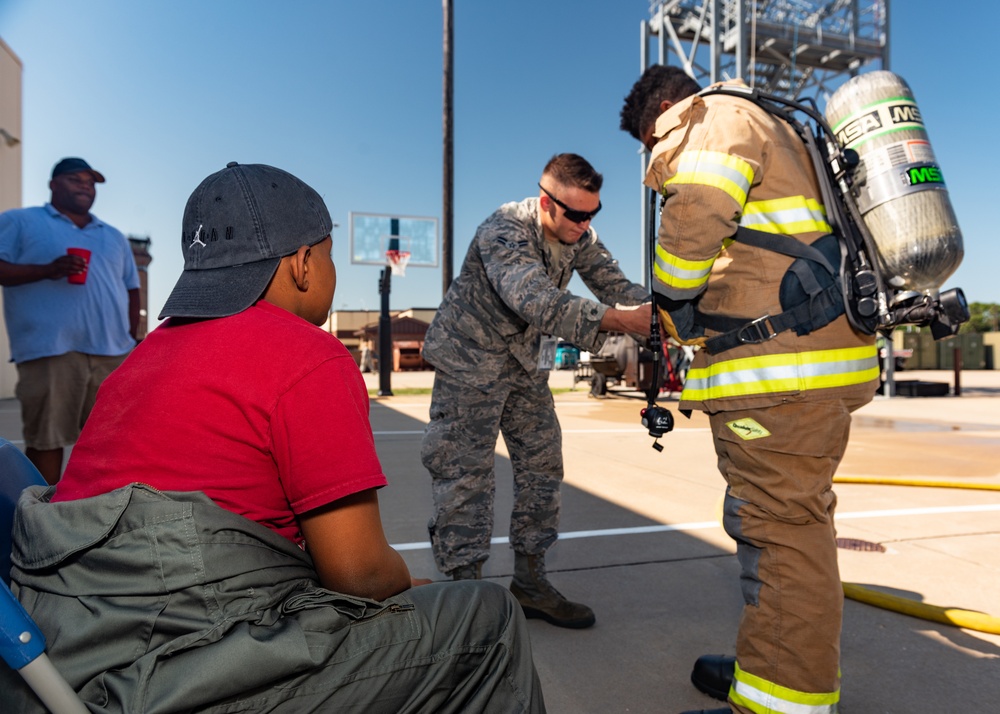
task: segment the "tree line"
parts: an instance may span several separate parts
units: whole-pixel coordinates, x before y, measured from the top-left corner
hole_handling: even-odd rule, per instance
[[[961,326],[960,333],[977,333],[994,332],[1000,330],[1000,304],[996,303],[973,302],[969,304],[970,320]]]

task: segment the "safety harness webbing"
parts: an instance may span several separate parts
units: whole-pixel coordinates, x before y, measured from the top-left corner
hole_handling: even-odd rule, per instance
[[[755,318],[712,315],[696,311],[695,323],[722,333],[707,340],[704,347],[713,355],[741,345],[762,343],[786,330],[795,329],[798,335],[805,334],[830,321],[822,316],[830,314],[830,310],[839,307],[842,313],[843,295],[839,281],[839,269],[834,267],[823,253],[812,246],[785,235],[775,234],[739,227],[734,237],[738,242],[817,263],[831,276],[834,282],[825,288],[820,285],[813,271],[800,262],[793,263],[789,270],[794,272],[807,296],[805,301],[776,315],[765,315]]]
[[[803,141],[815,169],[828,218],[841,248],[840,264],[835,266],[818,250],[787,235],[768,233],[740,226],[733,238],[747,245],[815,262],[833,278],[832,285],[821,289],[808,266],[799,260],[791,267],[807,296],[806,300],[774,316],[742,317],[708,315],[696,311],[695,324],[723,333],[707,340],[705,347],[713,355],[744,344],[755,344],[771,339],[779,333],[793,328],[800,336],[829,323],[833,318],[830,314],[846,312],[852,325],[861,332],[873,334],[873,326],[860,320],[848,303],[855,298],[844,273],[845,268],[868,264],[862,242],[851,230],[852,222],[846,214],[847,208],[838,202],[844,197],[835,187],[816,138],[806,125],[791,116],[789,109],[803,112],[823,128],[827,128],[819,113],[796,102],[744,88],[736,88],[723,85],[704,89],[699,95],[723,94],[748,100],[790,125]]]

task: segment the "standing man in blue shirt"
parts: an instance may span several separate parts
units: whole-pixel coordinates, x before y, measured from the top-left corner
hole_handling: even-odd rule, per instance
[[[94,402],[98,387],[107,375],[122,362],[134,345],[139,321],[139,277],[129,243],[121,232],[89,213],[96,196],[95,184],[105,182],[105,177],[80,158],[65,158],[54,166],[50,182],[51,200],[45,206],[10,210],[0,214],[0,275],[11,356],[19,371],[16,394],[21,404],[26,454],[51,485],[60,478],[64,448],[75,443]],[[69,248],[89,250],[89,259],[67,253]]]

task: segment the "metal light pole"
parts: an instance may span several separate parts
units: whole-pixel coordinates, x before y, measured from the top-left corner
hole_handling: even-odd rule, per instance
[[[379,385],[378,396],[393,396],[391,385],[391,375],[393,368],[393,344],[390,309],[391,275],[391,266],[387,265],[381,272],[379,284],[381,301],[381,310],[378,324],[379,364]],[[399,236],[399,218],[392,218],[390,222],[390,236]],[[399,239],[390,239],[389,250],[399,250]]]
[[[453,9],[451,0],[442,0],[443,4],[443,196],[442,219],[442,298],[447,292],[453,279],[453,194],[454,190],[453,163]]]

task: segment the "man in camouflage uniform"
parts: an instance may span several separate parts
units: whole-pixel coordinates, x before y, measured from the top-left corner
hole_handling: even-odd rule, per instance
[[[596,621],[590,607],[566,600],[545,578],[544,553],[557,539],[563,469],[560,428],[547,382],[554,355],[554,340],[563,339],[593,352],[600,348],[605,331],[647,333],[651,313],[646,288],[628,281],[589,223],[599,209],[602,178],[582,156],[561,153],[550,160],[542,174],[539,196],[501,206],[477,230],[460,273],[448,291],[426,335],[422,356],[436,368],[430,415],[421,450],[423,464],[431,473],[435,512],[429,527],[437,568],[457,579],[479,578],[490,548],[495,484],[494,455],[498,433],[504,434],[514,472],[514,503],[510,526],[510,543],[515,552],[515,573],[511,588],[528,617],[539,617],[562,627],[587,628]],[[575,270],[600,302],[575,296],[565,289]],[[640,306],[630,310],[608,306]]]
[[[761,246],[787,243],[800,256],[831,234],[817,177],[803,142],[790,125],[744,97],[705,92],[678,67],[649,67],[625,99],[620,126],[652,151],[645,183],[664,197],[655,256],[653,289],[664,327],[678,342],[702,346],[687,373],[680,410],[698,409],[708,413],[720,470],[727,481],[723,518],[725,530],[736,542],[745,604],[736,641],[736,658],[700,657],[691,678],[696,687],[730,704],[707,714],[834,714],[839,700],[839,648],[843,602],[835,541],[833,476],[846,448],[852,411],[871,400],[880,376],[873,336],[854,331],[843,311],[814,312],[818,301],[798,302],[783,288],[793,257]],[[794,320],[792,328],[776,329],[781,317]]]

